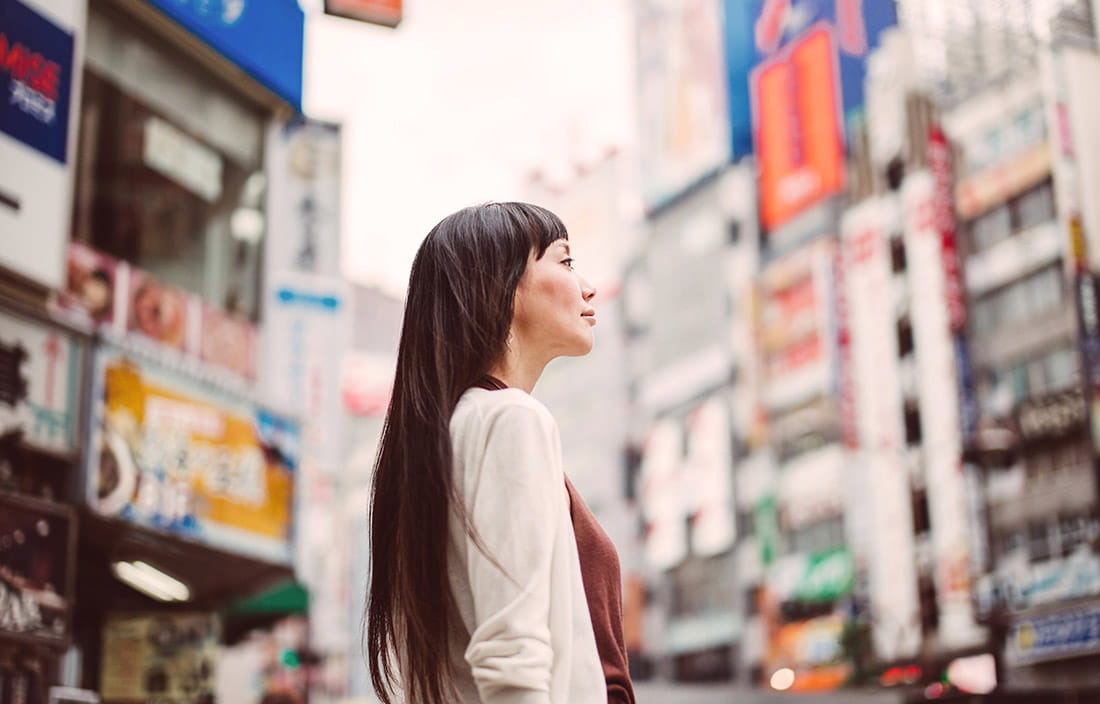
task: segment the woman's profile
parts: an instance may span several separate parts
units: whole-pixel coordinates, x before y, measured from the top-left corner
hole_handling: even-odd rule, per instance
[[[564,474],[557,426],[547,409],[530,395],[546,364],[556,357],[587,355],[593,344],[595,290],[573,269],[567,233],[561,221],[545,208],[523,203],[492,203],[463,209],[436,224],[421,245],[411,270],[393,391],[377,459],[371,501],[371,573],[366,612],[366,646],[373,686],[383,702],[439,703],[578,704],[634,701],[622,630],[621,575],[615,548]]]

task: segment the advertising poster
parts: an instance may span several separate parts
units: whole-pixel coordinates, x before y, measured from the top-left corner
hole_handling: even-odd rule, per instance
[[[4,234],[0,251],[0,264],[48,288],[62,288],[64,280],[65,247],[69,237],[74,128],[71,106],[76,101],[80,60],[78,32],[84,27],[85,0],[0,0],[0,165],[0,233]]]
[[[659,208],[700,179],[724,165],[729,157],[726,86],[721,38],[721,14],[718,0],[686,0],[679,2],[664,0],[644,0],[637,5],[637,59],[640,126],[640,148],[643,196],[647,210]]]
[[[65,286],[58,297],[57,302],[68,318],[70,313],[75,321],[94,328],[111,325],[120,314],[117,308],[126,302],[115,294],[123,278],[128,283],[128,276],[119,270],[129,265],[79,242],[69,243]]]
[[[187,351],[187,325],[189,297],[181,290],[157,281],[151,274],[132,268],[130,278],[127,331],[136,333],[164,345],[183,351]]]
[[[135,614],[110,616],[104,626],[100,691],[104,704],[197,704],[214,701],[219,647],[220,621],[216,615],[203,613],[163,613],[154,615]]]
[[[188,537],[216,547],[280,563],[290,560],[290,539],[299,442],[297,424],[269,413],[250,403],[208,390],[179,376],[132,361],[110,350],[101,353],[97,366],[100,390],[93,422],[89,501],[97,512],[151,528]]]
[[[201,341],[200,358],[204,363],[227,370],[242,378],[251,379],[256,375],[256,327],[247,319],[207,304],[201,304]]]
[[[18,434],[24,443],[45,450],[68,454],[76,448],[76,421],[80,356],[78,340],[61,330],[0,312],[0,438]]]
[[[10,637],[40,644],[64,645],[69,638],[72,590],[72,563],[75,546],[75,530],[71,509],[59,505],[8,494],[0,494],[0,637]]]

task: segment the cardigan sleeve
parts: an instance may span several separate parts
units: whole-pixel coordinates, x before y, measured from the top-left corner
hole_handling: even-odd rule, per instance
[[[553,548],[565,500],[559,441],[553,419],[538,409],[518,404],[505,406],[487,420],[488,427],[482,459],[467,501],[472,522],[490,559],[468,538],[468,578],[474,604],[475,625],[465,655],[483,702],[487,704],[548,704],[553,653],[550,629],[550,597]]]

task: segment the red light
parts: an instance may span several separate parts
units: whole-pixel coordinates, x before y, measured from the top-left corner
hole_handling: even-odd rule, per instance
[[[919,666],[910,666],[905,668],[902,677],[903,681],[907,684],[911,684],[917,681],[921,677],[922,671]]]
[[[903,672],[900,667],[891,667],[883,673],[880,679],[880,684],[885,687],[890,687],[895,686],[901,682]]]

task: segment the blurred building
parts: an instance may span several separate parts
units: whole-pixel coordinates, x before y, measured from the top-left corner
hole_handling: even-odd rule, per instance
[[[277,314],[294,292],[272,278],[284,269],[282,251],[306,240],[307,257],[285,268],[336,272],[339,204],[333,200],[335,126],[315,126],[309,140],[297,139],[301,124],[303,13],[294,1],[186,3],[163,0],[5,0],[0,28],[6,95],[17,95],[0,118],[0,228],[21,244],[0,256],[0,349],[3,355],[3,502],[0,543],[4,617],[0,617],[0,661],[5,697],[42,702],[47,686],[63,684],[97,691],[106,700],[198,701],[215,696],[220,645],[288,614],[304,614],[309,608],[305,590],[296,584],[295,517],[304,462],[318,453],[296,407],[265,382],[284,361],[264,353],[283,321]],[[282,686],[305,690],[304,668],[294,672],[275,654]],[[272,670],[251,672],[241,702],[260,695]],[[305,637],[292,645],[297,663],[309,659]],[[320,306],[326,315],[342,301],[325,297]],[[269,217],[286,204],[302,211]]]

